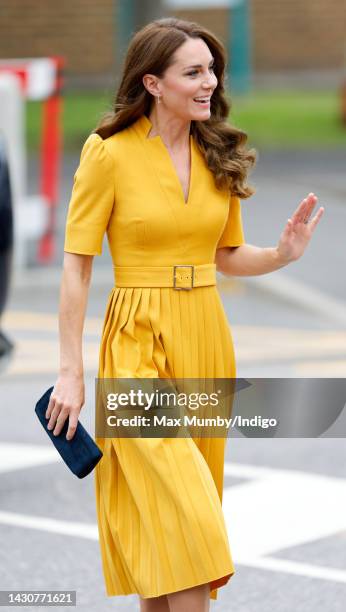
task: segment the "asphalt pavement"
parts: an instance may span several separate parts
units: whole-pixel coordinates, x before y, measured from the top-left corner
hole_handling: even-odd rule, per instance
[[[57,316],[65,215],[77,158],[67,156],[64,163],[55,264],[40,271],[33,264],[22,274],[16,274],[2,325],[4,330],[15,344],[15,353],[1,369],[0,494],[0,560],[2,589],[76,590],[78,610],[138,610],[137,596],[108,598],[105,593],[97,533],[93,474],[80,481],[70,473],[48,441],[34,414],[35,400],[56,380],[58,364],[58,331]],[[252,438],[241,435],[230,436],[227,446],[223,505],[236,572],[227,585],[219,590],[218,600],[211,603],[210,610],[237,612],[344,612],[346,601],[346,463],[344,438],[322,436],[318,438]],[[235,345],[238,377],[345,378],[346,368],[345,269],[346,259],[343,235],[346,223],[345,151],[338,153],[261,154],[252,181],[258,193],[242,204],[245,236],[248,243],[267,247],[276,244],[285,221],[308,191],[316,192],[326,212],[303,258],[280,271],[260,277],[230,279],[218,274],[218,284]],[[86,394],[81,420],[90,431],[94,427],[93,398],[99,344],[106,301],[113,282],[110,257],[105,239],[103,256],[95,258],[83,342]],[[35,191],[35,164],[32,160],[30,190]]]

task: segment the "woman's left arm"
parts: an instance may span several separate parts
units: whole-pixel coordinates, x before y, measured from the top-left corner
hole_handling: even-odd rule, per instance
[[[315,216],[310,221],[310,217],[318,198],[311,192],[300,204],[293,215],[289,218],[276,247],[267,247],[263,248],[248,244],[244,244],[234,247],[224,247],[217,249],[215,260],[217,270],[226,275],[233,276],[244,276],[259,275],[272,272],[300,258],[304,252],[311,238],[312,234],[324,212],[324,208],[320,207]]]

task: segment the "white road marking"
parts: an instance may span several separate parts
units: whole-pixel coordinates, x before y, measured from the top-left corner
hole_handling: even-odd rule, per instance
[[[0,473],[8,472],[20,469],[30,468],[40,465],[62,461],[61,457],[53,445],[51,446],[42,445],[6,443],[2,442],[0,445]]]
[[[298,546],[334,535],[346,529],[346,479],[306,473],[300,471],[276,469],[231,463],[225,463],[225,474],[250,479],[252,481],[225,488],[223,496],[223,505],[229,536],[232,554],[236,563],[265,569],[269,569],[346,583],[346,571],[320,566],[273,558],[269,556],[281,552],[283,557],[286,549]]]
[[[278,469],[225,462],[225,475],[249,479],[251,481],[225,488],[223,495],[223,506],[234,564],[338,582],[346,583],[346,571],[328,567],[276,558],[269,556],[279,552],[284,555],[285,549],[332,536],[346,529],[346,479],[317,475],[300,471]],[[93,540],[98,540],[98,529],[96,524],[65,521],[16,513],[0,511],[0,524],[4,524]],[[0,443],[0,463],[2,472],[9,471],[62,460],[55,450],[48,447],[24,444]]]
[[[59,534],[85,538],[94,540],[98,540],[98,530],[97,525],[85,523],[64,521],[42,517],[37,517],[16,513],[0,511],[0,523],[20,527],[39,530]]]
[[[250,567],[290,574],[336,582],[346,583],[346,571],[336,569],[320,565],[316,565],[269,557],[253,559],[252,561],[248,559],[245,563],[239,563]]]
[[[276,271],[275,274],[268,274],[251,277],[242,277],[245,284],[257,288],[267,291],[275,296],[281,298],[297,307],[304,307],[333,321],[339,324],[346,324],[346,302],[337,298],[332,297],[327,293],[308,284],[292,277],[288,274]]]
[[[0,442],[0,473],[35,467],[41,465],[59,462],[64,463],[61,457],[53,446]],[[98,534],[97,525],[84,523],[63,521],[44,517],[37,517],[24,514],[0,511],[0,524],[5,524],[19,527],[35,529],[42,531],[92,539],[98,539]]]

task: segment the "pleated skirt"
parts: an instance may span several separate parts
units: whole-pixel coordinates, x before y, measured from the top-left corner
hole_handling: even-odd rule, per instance
[[[206,583],[210,584],[210,599],[217,599],[217,589],[227,583],[235,571],[230,550],[222,506],[224,459],[227,438],[117,438],[94,438],[103,451],[103,457],[94,470],[96,502],[100,549],[107,596],[138,594],[143,598],[156,597]],[[171,288],[113,288],[108,298],[99,355],[99,378],[224,378],[236,376],[233,342],[221,299],[216,286],[206,286],[187,291],[178,291]]]

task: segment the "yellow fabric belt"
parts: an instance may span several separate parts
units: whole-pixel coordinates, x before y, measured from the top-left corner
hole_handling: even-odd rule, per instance
[[[115,283],[115,287],[171,287],[175,289],[184,289],[188,290],[197,287],[211,285],[216,285],[216,263],[209,263],[211,264],[193,265],[180,264],[169,266],[149,266],[145,267],[119,266],[113,266]]]

